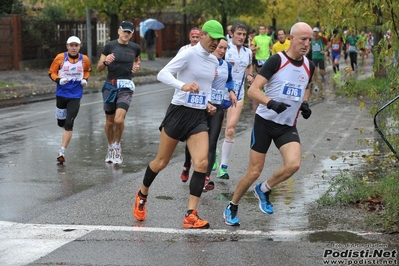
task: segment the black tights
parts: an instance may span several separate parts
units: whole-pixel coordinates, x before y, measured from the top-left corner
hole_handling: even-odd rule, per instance
[[[211,116],[208,116],[207,120],[208,122],[209,146],[208,161],[208,165],[207,169],[206,176],[210,176],[212,169],[216,156],[216,152],[217,144],[221,130],[224,116],[224,111],[222,108],[218,108],[215,114]],[[188,149],[187,145],[186,144],[185,153],[185,159],[184,166],[186,167],[190,167],[191,163],[191,156]]]
[[[349,53],[350,61],[351,66],[352,70],[355,70],[355,64],[357,68],[357,53]]]
[[[65,97],[56,96],[56,107],[60,109],[65,109],[67,110],[67,114],[66,119],[61,120],[57,118],[57,123],[59,127],[63,127],[65,130],[72,131],[74,123],[74,121],[78,114],[80,107],[80,99],[64,98]]]

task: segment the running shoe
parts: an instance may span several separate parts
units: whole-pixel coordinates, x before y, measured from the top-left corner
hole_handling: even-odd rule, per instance
[[[105,160],[106,163],[112,163],[113,161],[113,156],[114,150],[112,149],[108,149],[107,154]]]
[[[212,171],[216,171],[218,169],[219,165],[217,160],[216,158],[212,168]]]
[[[314,91],[317,92],[319,91],[319,88],[317,84],[315,84],[314,87]]]
[[[224,179],[229,179],[229,175],[227,171],[227,166],[223,165],[221,165],[221,167],[219,169],[217,176],[217,178]]]
[[[139,221],[144,221],[146,217],[146,204],[147,198],[141,197],[139,195],[139,191],[140,191],[139,189],[136,193],[134,206],[133,209],[133,213],[135,218]]]
[[[206,176],[205,179],[205,183],[203,188],[203,192],[206,192],[214,189],[214,185],[215,186],[213,181],[211,181],[209,176]]]
[[[122,164],[123,160],[122,151],[121,147],[117,148],[114,148],[113,157],[113,163],[116,164]]]
[[[338,71],[337,71],[334,76],[334,80],[338,80],[340,76],[340,72]]]
[[[218,163],[219,151],[217,148],[216,151],[215,161],[212,168],[212,171],[216,171],[218,169],[219,165]]]
[[[238,206],[229,203],[226,207],[224,211],[223,216],[226,225],[235,226],[241,225],[237,214],[238,210]]]
[[[66,161],[65,158],[65,150],[61,149],[60,149],[58,153],[57,160],[59,163],[64,163]]]
[[[209,222],[200,218],[199,218],[197,210],[193,210],[193,212],[189,215],[188,216],[186,215],[185,214],[183,222],[182,224],[184,228],[202,229],[206,229],[210,227]]]
[[[261,188],[261,183],[258,183],[255,187],[255,188],[253,192],[256,198],[257,197],[259,201],[259,206],[260,210],[264,213],[271,214],[273,214],[273,206],[270,201],[269,198],[271,191],[263,192],[261,191],[260,186]]]
[[[189,178],[190,168],[191,167],[183,167],[182,173],[181,174],[181,178],[182,182],[187,182]]]

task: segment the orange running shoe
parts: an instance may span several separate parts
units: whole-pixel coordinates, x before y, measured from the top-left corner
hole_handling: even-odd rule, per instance
[[[139,221],[144,221],[146,217],[146,206],[145,206],[147,199],[143,197],[140,197],[139,194],[140,188],[136,193],[134,206],[133,209],[133,213],[135,218]]]
[[[193,210],[193,212],[189,215],[187,216],[186,214],[184,217],[183,224],[182,224],[184,228],[204,229],[206,229],[210,227],[209,222],[200,218],[199,218],[197,210]]]

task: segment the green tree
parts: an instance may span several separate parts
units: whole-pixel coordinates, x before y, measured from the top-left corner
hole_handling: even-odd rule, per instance
[[[67,19],[67,16],[64,9],[61,6],[53,4],[49,4],[44,7],[40,16],[38,16],[42,19],[53,21],[59,20],[63,20]]]
[[[238,0],[210,0],[194,1],[194,0],[188,2],[186,6],[183,8],[183,12],[187,14],[202,15],[203,17],[215,19],[220,21],[224,28],[228,25],[226,24],[238,21],[240,16],[261,16],[267,13],[267,6],[258,0],[246,0],[245,2]]]
[[[20,14],[24,12],[24,8],[22,2],[19,0],[2,0],[0,3],[0,15],[15,14]]]
[[[173,1],[171,0],[148,0],[144,1],[140,0],[115,0],[111,1],[103,0],[50,0],[41,0],[45,4],[56,4],[60,6],[65,10],[69,17],[78,18],[85,18],[86,8],[90,9],[100,17],[108,21],[110,26],[110,36],[112,40],[118,38],[117,31],[121,20],[127,20],[132,21],[136,18],[147,17],[148,13],[153,13],[160,12]],[[40,0],[31,0],[33,4],[39,2]]]
[[[374,41],[375,45],[374,56],[374,71],[375,77],[386,77],[386,69],[390,63],[390,60],[398,49],[398,39],[399,19],[397,14],[399,14],[399,1],[393,0],[331,0],[327,11],[329,15],[324,17],[324,22],[330,25],[334,25],[340,27],[349,26],[359,30],[364,30],[368,29],[374,32]],[[384,35],[389,29],[392,33],[392,39],[391,48],[389,49]]]
[[[140,0],[116,0],[112,1],[102,0],[86,0],[87,7],[95,11],[100,15],[109,19],[110,25],[110,33],[111,39],[117,39],[117,29],[118,29],[120,20],[127,20],[131,21],[136,18],[147,17],[149,12],[153,13],[160,12],[162,9],[170,4],[172,0],[165,0],[161,1],[155,0],[148,0],[144,1]],[[68,0],[75,2],[81,0]]]

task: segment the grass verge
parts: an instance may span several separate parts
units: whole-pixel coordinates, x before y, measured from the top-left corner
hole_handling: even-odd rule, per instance
[[[374,230],[389,233],[399,233],[399,187],[397,177],[397,173],[392,173],[386,176],[382,174],[371,182],[365,180],[360,176],[353,173],[343,173],[330,181],[330,187],[317,201],[318,204],[329,206],[351,206],[356,208],[360,208],[370,213],[366,222]]]
[[[0,79],[0,87],[9,87],[17,85],[16,84],[12,82],[1,81]]]
[[[366,222],[374,230],[389,233],[399,233],[399,170],[397,167],[397,159],[390,153],[381,160],[377,166],[372,169],[365,169],[361,172],[346,172],[331,180],[329,188],[317,201],[318,204],[332,206],[351,206],[362,209],[370,213]],[[370,102],[374,105],[370,109],[371,115],[375,114],[378,107],[397,96],[397,82],[397,75],[395,73],[387,78],[369,78],[362,80],[350,80],[343,86],[336,91],[336,94]],[[399,100],[384,116],[398,122],[398,114]],[[392,129],[387,122],[382,130],[389,133]],[[391,140],[397,143],[399,140],[399,135],[396,135],[397,140]],[[382,154],[375,154],[379,156]]]

